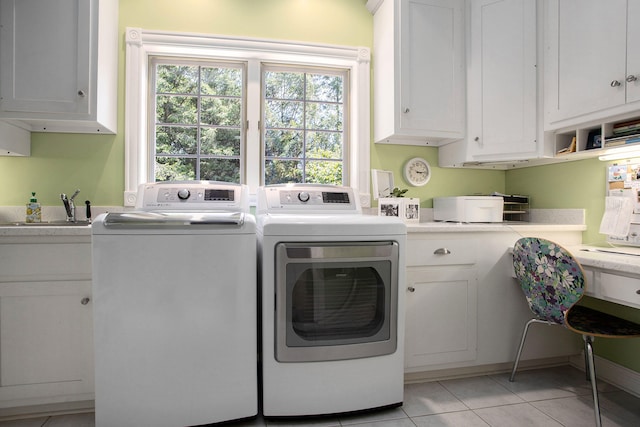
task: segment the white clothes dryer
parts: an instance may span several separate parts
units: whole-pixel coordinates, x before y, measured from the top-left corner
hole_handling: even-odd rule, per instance
[[[137,211],[102,214],[92,225],[94,326],[95,356],[95,417],[97,427],[130,426],[169,427],[201,425],[257,416],[257,285],[255,219],[249,212],[247,186],[224,183],[199,181],[143,184],[139,189]]]
[[[355,191],[348,187],[295,184],[260,187],[258,191],[257,228],[261,277],[261,303],[263,416],[268,417],[289,417],[327,415],[401,405],[403,400],[404,328],[404,300],[405,260],[406,226],[396,218],[363,215]]]

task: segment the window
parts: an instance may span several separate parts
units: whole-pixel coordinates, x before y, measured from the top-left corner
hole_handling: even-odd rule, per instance
[[[128,27],[126,32],[125,145],[125,206],[135,206],[138,185],[154,180],[198,179],[245,182],[253,195],[259,185],[293,181],[302,182],[345,183],[357,189],[363,206],[369,206],[370,98],[370,53],[367,48],[322,45],[205,35],[158,32]]]
[[[152,58],[152,85],[154,89],[149,110],[155,112],[150,118],[152,128],[149,134],[150,152],[155,153],[150,160],[150,179],[157,181],[180,180],[207,180],[241,182],[242,157],[244,149],[244,64],[189,63],[185,60],[175,61]]]
[[[263,141],[263,183],[268,185],[291,182],[304,182],[341,185],[349,183],[343,173],[343,154],[347,145],[345,128],[349,122],[345,118],[345,109],[348,75],[346,71],[284,69],[280,67],[268,66],[263,68],[263,120],[264,126]]]

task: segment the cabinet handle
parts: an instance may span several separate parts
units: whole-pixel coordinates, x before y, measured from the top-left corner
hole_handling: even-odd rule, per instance
[[[474,139],[475,142],[479,142],[480,138],[476,136]]]
[[[86,297],[81,299],[81,303],[82,305],[86,305],[90,302],[90,298]]]
[[[409,108],[405,108],[403,112],[405,113],[409,113],[410,111],[410,109]]]
[[[610,86],[615,88],[616,87],[621,86],[621,82],[617,80],[613,80],[610,84]]]
[[[639,288],[636,292],[636,294],[640,295],[640,290]]]
[[[626,82],[628,82],[630,83],[635,81],[638,80],[637,76],[633,75],[628,75],[626,78]]]
[[[451,254],[451,252],[449,249],[445,248],[439,248],[434,251],[434,254],[439,255],[444,255]]]
[[[410,292],[415,292],[415,288],[410,286],[411,287],[409,287],[406,289]]]
[[[78,92],[78,96],[83,97],[87,96],[86,95],[84,91],[83,90],[79,90]]]

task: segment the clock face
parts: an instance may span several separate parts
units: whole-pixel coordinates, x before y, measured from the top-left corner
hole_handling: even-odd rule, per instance
[[[429,180],[431,176],[431,172],[430,167],[428,162],[421,158],[417,157],[411,159],[405,164],[404,171],[404,176],[406,181],[410,184],[414,186],[422,186],[426,184]]]

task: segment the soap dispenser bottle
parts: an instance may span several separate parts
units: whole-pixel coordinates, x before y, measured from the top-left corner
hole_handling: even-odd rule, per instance
[[[38,202],[35,196],[36,192],[32,192],[32,196],[26,206],[26,223],[37,223],[41,222],[41,206]]]

